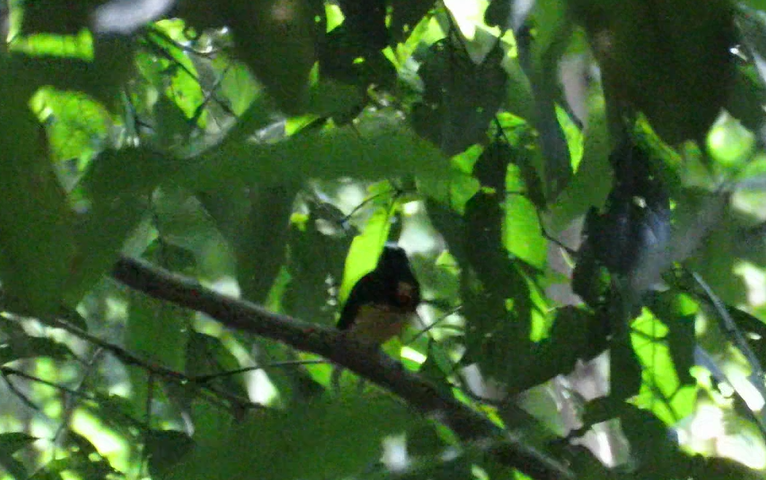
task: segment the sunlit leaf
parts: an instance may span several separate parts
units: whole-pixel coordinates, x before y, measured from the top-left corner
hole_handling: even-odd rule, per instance
[[[504,243],[509,252],[533,266],[542,269],[547,261],[547,240],[544,238],[535,206],[525,197],[518,195],[508,195],[504,206],[506,214],[503,233]]]
[[[643,375],[644,379],[640,394],[636,400],[636,405],[642,408],[650,409],[659,418],[671,425],[690,414],[694,405],[695,395],[695,388],[689,385],[685,386],[680,383],[679,376],[665,340],[668,335],[668,329],[660,320],[652,316],[647,310],[633,324],[632,344],[643,368]]]
[[[356,236],[352,242],[346,262],[343,280],[340,288],[339,297],[342,302],[346,299],[352,288],[360,278],[374,269],[377,263],[378,258],[388,238],[392,218],[390,210],[383,207],[376,210],[373,215],[368,221],[361,235]]]

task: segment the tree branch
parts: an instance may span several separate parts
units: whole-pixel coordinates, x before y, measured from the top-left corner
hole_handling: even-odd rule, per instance
[[[516,468],[530,476],[542,480],[575,479],[574,474],[557,460],[524,443],[516,434],[504,431],[482,415],[450,396],[442,394],[435,386],[411,372],[402,369],[401,365],[377,349],[351,341],[335,329],[308,323],[285,315],[272,312],[252,303],[223,295],[203,287],[196,281],[164,270],[142,260],[122,257],[115,266],[111,275],[123,284],[158,299],[166,300],[187,308],[207,314],[228,327],[279,341],[297,349],[321,355],[350,370],[394,394],[422,413],[438,419],[450,427],[463,441],[471,442],[497,439],[499,447],[489,449],[498,462]]]

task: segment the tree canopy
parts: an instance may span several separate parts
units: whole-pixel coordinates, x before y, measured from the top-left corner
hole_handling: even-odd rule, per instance
[[[5,0],[0,71],[0,480],[199,479],[327,480],[336,478],[479,479],[752,479],[766,477],[766,240],[766,2],[756,0],[90,0]],[[334,327],[355,283],[374,269],[388,241],[405,249],[420,288],[418,313],[401,335],[379,347],[343,334]]]

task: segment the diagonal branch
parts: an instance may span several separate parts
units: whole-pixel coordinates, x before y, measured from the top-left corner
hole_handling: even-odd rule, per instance
[[[450,396],[443,394],[433,385],[411,372],[402,369],[400,364],[384,354],[379,348],[373,348],[351,341],[334,329],[312,324],[267,310],[255,304],[223,295],[203,287],[196,281],[167,271],[142,260],[122,257],[115,266],[111,275],[125,285],[151,296],[209,315],[228,327],[279,341],[297,349],[321,355],[350,370],[396,395],[423,414],[432,416],[449,426],[465,442],[496,440],[490,451],[498,462],[516,468],[534,478],[542,480],[574,479],[574,474],[557,460],[524,443],[518,435],[504,431],[484,416]]]

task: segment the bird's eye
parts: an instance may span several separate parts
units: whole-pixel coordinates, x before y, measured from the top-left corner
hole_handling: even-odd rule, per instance
[[[416,287],[410,283],[404,282],[399,282],[397,286],[396,298],[401,307],[408,308],[412,308],[416,306],[417,302],[416,298],[417,294]]]

